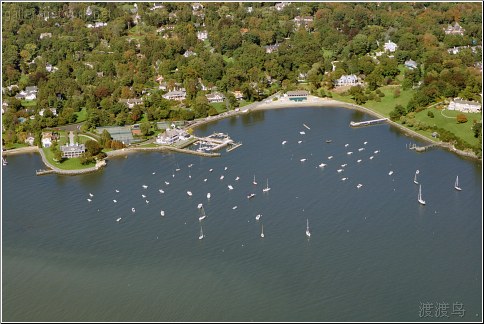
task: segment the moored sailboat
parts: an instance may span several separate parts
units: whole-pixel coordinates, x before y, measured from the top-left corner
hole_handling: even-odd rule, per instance
[[[459,191],[463,190],[459,187],[458,179],[458,176],[457,175],[455,182],[454,188]]]
[[[424,205],[427,203],[422,199],[421,186],[420,184],[419,187],[418,201],[420,204]]]

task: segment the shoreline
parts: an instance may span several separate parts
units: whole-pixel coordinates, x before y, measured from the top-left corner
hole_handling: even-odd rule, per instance
[[[188,123],[183,129],[194,129],[201,126],[230,117],[237,116],[249,113],[253,111],[258,111],[304,107],[335,108],[341,108],[355,110],[365,113],[378,118],[386,118],[386,117],[368,108],[354,104],[327,98],[322,98],[310,95],[306,101],[300,102],[291,101],[283,97],[275,101],[271,99],[279,94],[277,93],[260,102],[255,102],[249,105],[243,107],[243,110],[233,110],[214,116],[210,116]],[[79,170],[66,170],[60,169],[49,163],[45,157],[42,150],[35,146],[30,146],[4,151],[2,151],[2,156],[6,156],[29,153],[39,153],[45,165],[56,173],[66,175],[77,175],[101,170],[105,163],[100,163],[93,167]],[[130,147],[119,150],[109,151],[105,160],[112,158],[122,156],[137,152],[163,152],[168,151],[180,153],[186,153],[209,157],[218,157],[221,153],[200,153],[168,146],[161,146],[148,148],[138,147]],[[441,142],[436,142],[406,127],[388,119],[387,123],[397,128],[405,134],[435,145],[464,157],[479,161],[481,161],[473,152],[469,152],[456,149],[452,144]]]

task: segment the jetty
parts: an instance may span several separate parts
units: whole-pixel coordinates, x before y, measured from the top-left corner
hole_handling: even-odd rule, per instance
[[[242,143],[236,143],[230,138],[228,134],[220,133],[214,133],[206,137],[197,138],[196,142],[201,146],[196,150],[199,152],[207,151],[211,152],[216,151],[228,146],[227,151],[228,152],[242,145]]]
[[[56,173],[56,171],[52,170],[36,170],[36,174],[37,176],[51,174]]]
[[[424,152],[428,150],[438,146],[438,144],[432,144],[424,146],[418,146],[415,144],[411,145],[409,147],[410,150],[415,150],[417,152]]]
[[[382,119],[377,119],[366,121],[357,122],[351,121],[350,124],[351,127],[359,127],[375,125],[383,123],[387,121],[389,119],[387,118],[380,118]]]

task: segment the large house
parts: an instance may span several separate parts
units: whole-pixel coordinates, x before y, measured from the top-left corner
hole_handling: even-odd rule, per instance
[[[393,52],[395,52],[398,46],[396,45],[398,44],[391,42],[393,41],[388,40],[384,45],[384,51]]]
[[[186,99],[186,92],[184,91],[177,90],[175,91],[171,91],[163,95],[162,97],[169,100],[174,100],[181,101]]]
[[[197,37],[198,39],[203,41],[207,39],[208,39],[208,33],[205,29],[204,31],[198,31],[197,33]]]
[[[20,100],[22,99],[30,101],[30,100],[34,100],[36,99],[36,95],[38,91],[38,90],[37,86],[29,86],[25,88],[25,91],[22,91],[18,93],[15,97]]]
[[[63,145],[60,148],[62,153],[62,157],[67,158],[73,158],[80,157],[86,150],[85,145],[83,144],[74,143],[74,133],[71,131],[69,135],[69,144]]]
[[[455,98],[449,103],[448,108],[450,110],[455,110],[467,113],[477,113],[481,111],[481,103],[473,101],[470,101],[464,100],[460,98]]]
[[[198,55],[194,52],[190,50],[188,50],[182,55],[187,58],[191,56],[195,56]]]
[[[334,85],[337,86],[355,86],[359,84],[361,84],[360,83],[357,76],[353,74],[349,75],[344,75],[342,76],[338,79],[334,81]]]
[[[52,145],[52,141],[55,140],[57,140],[57,136],[55,135],[51,132],[43,132],[42,135],[42,140],[41,138],[42,145],[43,147],[48,148]]]
[[[309,26],[313,21],[314,20],[313,17],[309,16],[296,16],[293,20],[295,25],[295,29],[299,29],[302,25],[303,26],[307,29],[309,28]]]
[[[404,66],[412,70],[417,68],[417,63],[414,61],[410,59],[410,60],[405,61]]]
[[[55,117],[56,115],[57,117],[57,112],[56,108],[49,108],[49,109]],[[43,109],[39,111],[39,115],[42,116],[44,116],[45,110],[46,109]]]
[[[225,100],[225,96],[222,93],[218,92],[213,92],[215,93],[207,94],[206,97],[210,104],[211,103],[215,103],[222,102]]]
[[[458,23],[459,22],[455,22],[453,26],[452,25],[448,25],[448,27],[444,29],[445,34],[456,35],[463,35],[465,30],[465,29],[461,27]]]
[[[143,104],[143,99],[139,98],[134,98],[132,99],[119,99],[119,102],[124,104],[128,106],[128,108],[132,109],[134,106]]]
[[[158,144],[171,145],[179,141],[183,141],[189,139],[190,135],[185,131],[177,128],[175,127],[171,127],[173,128],[169,128],[163,133],[158,135],[156,139],[156,143]]]

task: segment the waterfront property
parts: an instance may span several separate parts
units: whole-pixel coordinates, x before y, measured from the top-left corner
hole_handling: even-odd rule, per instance
[[[213,92],[215,93],[207,94],[206,97],[210,104],[211,103],[219,103],[224,101],[225,97],[222,93],[218,92]]]
[[[479,102],[471,101],[464,100],[460,98],[454,98],[449,104],[447,109],[449,110],[453,110],[460,111],[466,113],[477,113],[481,111],[481,105]]]
[[[412,70],[417,68],[417,62],[414,61],[410,59],[410,60],[405,61],[404,66]]]
[[[352,75],[343,75],[338,79],[334,81],[334,85],[337,87],[344,86],[355,86],[360,84],[360,82],[355,74],[350,74]]]
[[[41,138],[42,145],[44,148],[48,148],[52,145],[52,141],[56,140],[58,139],[56,135],[51,132],[43,132],[42,135],[42,140]]]
[[[165,132],[158,135],[155,142],[158,144],[165,145],[171,145],[176,143],[180,141],[184,141],[189,139],[190,138],[190,134],[189,134],[184,130],[174,127],[170,128],[168,128]]]
[[[390,40],[388,40],[384,45],[384,51],[389,52],[395,52],[397,48],[398,47],[396,43],[395,43]]]
[[[288,91],[286,94],[286,95],[289,99],[289,100],[297,102],[306,101],[308,96],[308,92],[304,90],[297,90],[295,91]]]
[[[128,108],[132,109],[134,106],[143,104],[143,99],[139,98],[135,98],[131,99],[119,99],[119,102],[125,104]]]
[[[163,95],[162,97],[169,100],[173,100],[180,101],[185,100],[186,96],[186,92],[184,91],[180,91],[176,90],[178,91],[171,91]]]
[[[73,158],[80,157],[86,150],[86,149],[84,144],[75,143],[74,140],[74,133],[71,131],[69,134],[69,144],[64,145],[60,147],[62,153],[62,157],[65,158]]]

